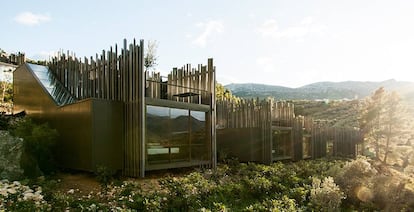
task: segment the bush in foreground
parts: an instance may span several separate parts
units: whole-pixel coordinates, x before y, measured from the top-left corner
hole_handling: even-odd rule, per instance
[[[48,123],[38,124],[34,123],[31,119],[25,118],[14,125],[11,131],[12,135],[23,139],[23,145],[24,151],[20,163],[24,171],[24,175],[30,178],[37,177],[46,174],[46,175],[50,174],[54,171],[56,166],[52,152],[52,148],[55,146],[58,135],[57,131],[49,127]]]
[[[297,163],[275,163],[269,166],[251,163],[246,164],[220,165],[215,172],[209,169],[196,171],[180,177],[164,177],[153,181],[130,180],[119,183],[115,182],[109,184],[99,192],[91,192],[85,195],[75,189],[57,191],[56,181],[50,180],[37,181],[32,182],[30,188],[34,191],[41,186],[44,202],[38,207],[59,211],[71,210],[80,211],[205,211],[320,211],[363,210],[370,211],[395,209],[408,211],[412,210],[409,200],[413,198],[413,192],[402,185],[399,176],[391,181],[380,174],[371,177],[371,171],[377,171],[374,167],[365,163],[370,162],[363,158],[347,162],[340,160],[322,160],[304,161]],[[338,180],[345,177],[351,170],[355,170],[354,175],[348,180],[356,179],[346,184]],[[348,197],[354,195],[353,185],[358,185],[359,190],[355,200],[349,201]],[[3,205],[4,210],[8,210],[17,205],[8,203]],[[26,205],[30,209],[32,202],[24,202],[18,207]],[[389,202],[384,205],[377,204],[385,199]]]

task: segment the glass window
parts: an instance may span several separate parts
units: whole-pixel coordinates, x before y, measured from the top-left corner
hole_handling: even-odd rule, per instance
[[[189,160],[190,151],[189,146],[189,135],[190,131],[189,126],[189,110],[172,108],[170,110],[170,148],[177,148],[179,149],[178,153],[171,153],[171,162],[184,161]]]
[[[69,103],[75,102],[75,100],[70,94],[64,87],[62,84],[58,83],[53,74],[51,74],[47,66],[45,66],[33,64],[28,63],[28,66],[33,72],[42,85],[52,97],[57,104],[59,105],[63,105]],[[66,97],[64,98],[59,98],[59,95],[64,95],[62,93],[68,94],[63,96]]]
[[[146,125],[147,126],[146,135],[147,157],[149,161],[156,163],[161,163],[170,161],[170,145],[168,129],[169,121],[169,115],[170,113],[169,108],[163,107],[151,106],[147,106],[147,110]]]
[[[292,139],[291,132],[290,130],[275,130],[274,129],[272,138],[273,140],[273,148],[272,152],[273,160],[278,160],[291,159],[293,154],[293,149],[292,145],[293,145]]]
[[[147,159],[148,164],[170,163],[197,160],[206,160],[208,159],[207,155],[209,150],[206,133],[207,126],[206,123],[206,113],[199,111],[191,111],[187,109],[181,109],[147,105],[147,116],[146,123],[147,127],[146,131]]]
[[[206,129],[208,129],[206,125],[206,114],[205,112],[197,111],[192,111],[190,112],[191,132],[191,155],[192,159],[197,160],[208,160],[208,143],[206,133]]]

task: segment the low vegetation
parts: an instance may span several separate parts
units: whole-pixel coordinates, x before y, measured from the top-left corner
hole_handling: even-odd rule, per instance
[[[293,102],[295,106],[295,114],[313,118],[314,120],[318,120],[328,122],[329,125],[335,127],[359,127],[358,119],[357,115],[359,112],[360,102],[359,100],[345,101],[341,100],[321,101],[298,100]]]
[[[188,174],[180,176],[168,176],[159,178],[150,182],[141,180],[116,179],[96,192],[82,193],[77,189],[61,190],[62,182],[54,177],[40,178],[18,182],[0,181],[0,210],[46,210],[59,211],[70,210],[93,211],[121,211],[126,210],[149,211],[302,211],[381,210],[410,211],[414,210],[414,193],[413,188],[414,182],[404,174],[399,174],[391,169],[384,170],[368,158],[361,157],[354,160],[337,160],[327,159],[303,161],[295,163],[274,163],[268,166],[254,163],[242,164],[235,162],[219,165],[217,170],[196,170]]]

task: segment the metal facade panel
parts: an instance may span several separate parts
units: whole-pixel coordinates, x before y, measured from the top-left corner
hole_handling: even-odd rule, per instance
[[[92,168],[94,169],[99,166],[104,166],[114,170],[122,170],[122,165],[123,153],[122,149],[124,137],[123,134],[123,119],[124,113],[123,108],[124,104],[122,102],[94,99],[92,106],[93,115],[92,124],[93,128],[92,159]]]
[[[98,164],[119,170],[122,166],[123,116],[123,103],[110,101],[92,99],[88,99],[59,107],[48,89],[51,84],[43,85],[46,79],[39,79],[39,72],[37,76],[29,65],[25,64],[16,69],[13,75],[14,79],[14,112],[26,111],[27,115],[42,122],[47,122],[59,132],[59,140],[56,149],[56,158],[60,166],[73,169],[89,171],[93,171]]]
[[[263,147],[263,143],[261,139],[261,128],[227,128],[225,129],[217,129],[217,138],[218,158],[224,159],[227,157],[236,157],[241,162],[259,162],[264,163],[263,158],[264,151]],[[265,146],[266,149],[270,148],[269,146]]]
[[[56,105],[53,100],[47,92],[39,83],[33,75],[26,64],[20,66],[14,71],[13,76],[14,102],[14,113],[25,111],[29,115],[34,118],[44,118],[47,116],[52,116],[56,111]]]
[[[66,168],[89,171],[93,170],[92,155],[92,142],[93,134],[92,127],[93,123],[92,118],[92,104],[93,100],[89,99],[84,101],[60,107],[52,123],[52,126],[57,129],[60,135],[56,153],[60,165]]]

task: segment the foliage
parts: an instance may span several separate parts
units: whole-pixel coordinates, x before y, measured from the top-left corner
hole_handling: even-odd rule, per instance
[[[295,115],[300,115],[308,117],[311,117],[315,120],[319,120],[327,122],[328,126],[339,127],[359,127],[357,118],[359,104],[359,100],[352,100],[348,101],[344,100],[317,101],[306,100],[295,100],[293,102],[295,106]]]
[[[280,199],[270,199],[272,200],[267,199],[260,203],[257,203],[249,206],[244,209],[243,211],[255,212],[258,211],[277,211],[294,212],[301,211],[301,208],[298,208],[298,207],[293,199],[290,199],[286,196],[284,196]]]
[[[406,188],[407,181],[403,179],[391,176],[379,175],[372,178],[373,185],[372,190],[376,193],[373,197],[372,202],[380,208],[385,211],[414,211],[414,192]]]
[[[158,44],[157,41],[153,40],[155,41],[148,41],[144,58],[144,66],[146,71],[150,70],[151,68],[155,68],[156,65],[158,65],[157,62],[158,58],[157,53]]]
[[[231,91],[223,86],[222,84],[218,83],[216,83],[216,99],[220,101],[221,100],[226,100],[236,102],[240,102],[240,98],[237,97],[233,95]]]
[[[52,153],[52,149],[55,145],[57,138],[58,134],[56,130],[49,127],[47,123],[39,124],[34,123],[31,119],[25,118],[15,124],[15,125],[11,131],[13,136],[18,137],[23,139],[23,144],[24,152],[22,158],[20,162],[21,166],[24,170],[24,175],[31,178],[39,176],[45,174],[51,174],[55,169],[55,163],[54,158]]]
[[[318,178],[313,178],[312,187],[310,193],[310,199],[311,203],[315,206],[315,208],[321,211],[340,211],[340,208],[342,199],[345,199],[344,193],[340,189],[335,183],[332,177],[327,177],[322,180]]]
[[[349,161],[325,159],[302,161],[295,163],[277,163],[266,165],[251,163],[245,164],[236,163],[219,165],[216,170],[198,170],[182,176],[169,176],[158,179],[128,180],[121,183],[111,183],[97,192],[83,193],[75,188],[65,191],[58,190],[59,181],[53,180],[34,180],[28,185],[33,190],[42,187],[43,202],[38,207],[53,211],[177,211],[310,211],[363,210],[367,211],[382,210],[412,211],[414,193],[404,186],[409,182],[401,177],[393,176],[392,172],[387,172],[387,175],[378,174],[378,167],[373,165],[371,161],[364,157]],[[30,201],[19,204],[20,210],[36,210]],[[0,209],[9,210],[16,208],[16,204],[6,204]],[[358,193],[355,197],[355,202],[349,201],[354,192]],[[346,185],[346,179],[357,178]]]
[[[12,211],[42,211],[49,210],[50,206],[43,198],[42,191],[42,187],[36,187],[33,189],[26,185],[24,185],[17,181],[11,182],[3,179],[0,183],[0,211],[6,209]]]
[[[364,138],[364,145],[367,150],[373,150],[376,159],[385,163],[389,162],[388,160],[391,154],[397,153],[396,148],[402,143],[401,139],[404,135],[404,123],[406,122],[403,108],[402,108],[398,94],[394,92],[387,92],[383,87],[377,89],[373,95],[365,100],[361,108],[359,121],[361,130],[362,130]],[[400,159],[408,155],[399,155]]]
[[[9,117],[2,115],[0,115],[0,130],[7,130],[9,129],[10,121]]]
[[[96,169],[96,175],[97,179],[101,184],[104,188],[105,187],[113,180],[113,176],[115,175],[115,171],[111,169],[106,166],[102,165],[98,165]]]
[[[348,162],[333,176],[336,182],[342,189],[347,195],[347,202],[352,205],[357,205],[361,202],[368,202],[372,200],[372,195],[370,195],[371,190],[367,189],[370,183],[370,179],[376,174],[377,174],[377,170],[374,168],[366,157],[358,157],[357,159]],[[361,193],[354,191],[359,191],[360,189]]]
[[[2,97],[1,101],[4,102],[12,102],[13,98],[13,84],[10,82],[4,81],[0,81],[0,86],[2,90]]]

